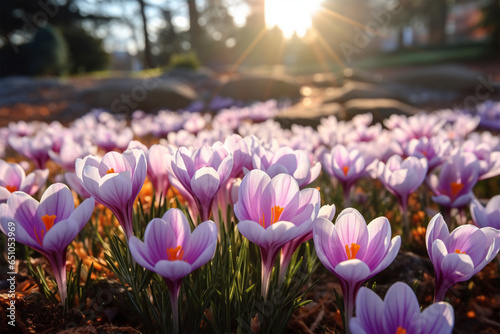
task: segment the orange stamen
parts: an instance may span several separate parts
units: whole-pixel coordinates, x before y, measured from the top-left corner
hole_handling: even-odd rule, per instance
[[[450,187],[451,195],[454,196],[455,196],[463,189],[464,185],[464,184],[453,182],[450,183]]]
[[[460,254],[466,254],[466,252],[464,251],[460,251],[459,249],[455,249],[455,253]]]
[[[169,261],[173,261],[182,260],[184,254],[184,250],[182,250],[182,246],[180,245],[175,248],[167,248],[166,250],[167,254],[167,258]]]
[[[8,191],[12,193],[13,192],[18,190],[18,187],[14,185],[14,186],[13,186],[8,185],[4,187],[8,190]]]
[[[284,210],[284,207],[276,206],[275,206],[271,208],[271,218],[270,225],[271,225],[279,221],[281,215]],[[259,223],[265,228],[266,228],[265,223],[265,213],[263,213],[262,219],[259,220]]]
[[[350,248],[346,243],[345,247],[347,256],[349,260],[357,258],[356,257],[357,253],[360,249],[360,245],[353,243],[352,242]]]
[[[115,173],[114,169],[112,168],[110,169],[106,172],[106,174]]]
[[[52,228],[54,224],[54,220],[56,219],[56,215],[50,215],[52,216],[46,215],[42,217],[41,216],[42,221],[44,224],[46,228],[46,231],[49,231],[51,227]]]
[[[349,167],[348,166],[344,166],[343,168],[343,172],[345,176],[347,176],[349,169]]]
[[[400,326],[397,328],[397,330],[395,334],[406,334],[407,330],[406,332],[406,329],[405,329]]]

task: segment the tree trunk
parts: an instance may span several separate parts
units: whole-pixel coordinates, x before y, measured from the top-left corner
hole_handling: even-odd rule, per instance
[[[154,66],[152,56],[151,49],[151,45],[149,39],[149,35],[147,29],[147,19],[145,11],[146,4],[145,4],[144,0],[138,0],[140,7],[140,11],[143,24],[144,44],[144,63],[146,68],[151,68]]]
[[[447,6],[446,1],[442,0],[431,2],[429,9],[429,25],[430,35],[429,44],[432,46],[443,46],[446,42],[446,25],[448,10]]]
[[[196,0],[187,0],[188,7],[189,11],[189,15],[190,29],[189,28],[190,37],[191,49],[196,52],[200,50],[201,28],[198,21],[199,19],[199,14],[198,10],[196,6]]]

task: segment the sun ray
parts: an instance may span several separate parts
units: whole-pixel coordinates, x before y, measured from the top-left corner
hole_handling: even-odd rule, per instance
[[[321,6],[319,10],[319,11],[323,12],[328,15],[345,22],[353,26],[355,26],[364,29],[365,25],[364,25],[361,23],[347,17],[329,9],[322,6]]]
[[[315,33],[315,37],[323,48],[324,48],[328,55],[339,65],[344,69],[347,68],[345,64],[342,60],[326,41],[322,35],[313,27],[311,28]]]

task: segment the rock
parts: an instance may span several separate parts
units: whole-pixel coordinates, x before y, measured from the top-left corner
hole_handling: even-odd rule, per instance
[[[146,112],[154,112],[163,109],[176,110],[185,108],[198,98],[197,93],[188,85],[179,81],[162,79],[163,78],[133,79],[118,79],[107,80],[98,84],[91,88],[81,92],[81,99],[85,101],[90,107],[107,109],[114,113],[130,114],[136,110],[142,110]]]
[[[304,107],[303,105],[299,104],[284,110],[275,117],[275,121],[279,122],[283,128],[290,128],[292,124],[296,124],[306,126],[310,126],[315,128],[319,125],[322,118],[334,115],[340,118],[345,118],[343,107],[337,103],[330,103],[309,107]]]
[[[355,99],[392,99],[407,103],[409,102],[409,98],[404,90],[394,86],[350,81],[344,84],[340,89],[333,89],[325,99],[325,103],[335,102],[338,103],[343,103]]]
[[[482,83],[481,78],[487,81],[487,76],[475,71],[459,65],[440,65],[429,67],[421,68],[411,71],[399,76],[392,78],[392,81],[410,86],[425,87],[438,90],[458,91],[473,92]]]
[[[293,78],[283,75],[269,75],[262,74],[258,75],[247,75],[231,79],[224,83],[217,92],[218,95],[225,97],[229,97],[233,99],[246,102],[257,101],[265,101],[271,99],[281,99],[285,98],[295,100],[299,99],[301,97],[300,86]]]
[[[381,122],[389,117],[393,114],[411,116],[416,113],[417,109],[407,104],[391,99],[356,99],[348,101],[344,104],[345,112],[345,119],[350,120],[357,115],[361,114],[370,113],[373,115],[373,122]]]
[[[327,73],[317,73],[312,76],[311,84],[314,86],[319,87],[327,88],[328,87],[337,87],[341,86],[343,82],[343,78],[340,78],[334,74],[330,72],[325,72]]]
[[[382,82],[382,76],[378,74],[373,74],[370,72],[359,69],[353,68],[345,68],[343,72],[344,79],[347,80],[361,82],[377,84]]]
[[[193,70],[182,68],[175,68],[164,73],[161,77],[165,79],[171,79],[175,80],[180,81],[198,89],[214,89],[218,83],[215,73],[211,70],[207,68],[201,68],[197,70]]]

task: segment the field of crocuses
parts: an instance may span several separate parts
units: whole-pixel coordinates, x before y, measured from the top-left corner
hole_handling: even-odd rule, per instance
[[[130,120],[97,109],[66,126],[59,123],[18,122],[0,130],[0,211],[3,249],[2,332],[42,333],[139,333],[495,333],[500,329],[500,282],[498,254],[500,247],[500,136],[477,126],[492,125],[480,114],[443,110],[408,117],[393,115],[382,124],[372,124],[371,114],[358,115],[349,122],[325,117],[317,129],[295,125],[283,130],[272,118],[279,112],[276,101],[226,109],[214,114],[163,111],[153,115],[136,111]],[[499,115],[500,103],[487,103],[479,109]],[[403,254],[416,260],[396,268]],[[427,275],[424,267],[415,269],[415,263],[427,263],[431,270]]]

